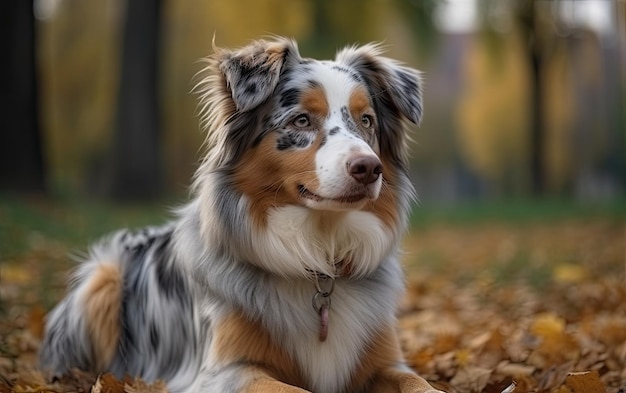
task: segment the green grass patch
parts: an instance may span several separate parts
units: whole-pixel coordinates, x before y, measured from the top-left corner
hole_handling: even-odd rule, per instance
[[[570,219],[585,219],[606,218],[620,220],[626,219],[626,197],[604,202],[586,203],[568,199],[547,199],[500,200],[473,202],[467,202],[449,206],[421,204],[413,208],[411,219],[412,228],[419,229],[431,226],[435,224],[452,225],[473,225],[483,223],[501,222],[511,224],[540,223]]]
[[[36,247],[38,243],[51,242],[78,249],[85,250],[89,243],[119,228],[135,228],[150,225],[158,225],[170,219],[169,207],[168,203],[130,204],[122,205],[78,199],[63,199],[29,198],[0,195],[0,261],[19,255]]]

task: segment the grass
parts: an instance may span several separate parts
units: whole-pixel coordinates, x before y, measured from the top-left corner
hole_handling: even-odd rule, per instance
[[[84,249],[87,243],[93,241],[110,232],[123,227],[140,227],[148,225],[157,225],[169,219],[168,207],[167,203],[131,204],[120,205],[79,199],[70,199],[54,200],[42,198],[20,198],[13,196],[0,196],[0,261],[17,256],[36,248],[39,243],[46,242],[58,243],[71,247]]]
[[[173,203],[168,201],[148,203],[124,204],[116,204],[76,198],[53,199],[37,198],[22,198],[14,196],[0,195],[0,261],[27,252],[42,242],[60,243],[69,247],[83,249],[89,243],[116,229],[126,227],[132,228],[163,223],[171,217],[170,208],[184,202],[183,198]],[[485,202],[469,202],[451,206],[430,205],[424,204],[414,207],[411,219],[411,228],[418,231],[426,230],[435,226],[470,227],[478,225],[500,223],[511,225],[539,224],[574,219],[580,220],[601,218],[623,222],[626,218],[626,198],[603,203],[593,204],[583,204],[570,200],[557,199],[493,201]]]
[[[626,247],[622,241],[626,228],[626,199],[619,199],[603,203],[585,204],[571,200],[553,199],[531,200],[490,201],[475,203],[466,203],[453,206],[431,206],[423,204],[412,211],[411,229],[404,246],[407,252],[405,260],[410,274],[417,276],[433,276],[453,281],[460,286],[468,285],[475,286],[477,282],[500,287],[521,284],[540,293],[548,289],[557,282],[565,280],[579,281],[584,276],[595,278],[615,276],[622,277],[626,269],[624,258]]]
[[[151,225],[159,225],[170,218],[169,205],[165,202],[142,204],[115,204],[83,199],[69,198],[52,199],[37,197],[19,197],[11,195],[0,195],[0,284],[12,290],[0,294],[0,310],[5,300],[11,298],[14,290],[22,294],[14,300],[25,305],[41,304],[48,311],[64,293],[69,271],[75,266],[76,260],[73,256],[82,255],[87,251],[89,244],[120,228],[135,228]]]
[[[414,208],[411,220],[412,229],[421,229],[437,224],[460,226],[468,226],[487,223],[504,222],[512,225],[525,224],[534,224],[575,219],[590,219],[605,218],[625,221],[626,217],[626,197],[621,197],[610,201],[591,203],[584,203],[569,199],[550,198],[540,199],[521,199],[469,202],[460,203],[452,206],[445,206],[434,204],[422,204]]]

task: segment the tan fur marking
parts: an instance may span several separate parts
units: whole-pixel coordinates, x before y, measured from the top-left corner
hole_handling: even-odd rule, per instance
[[[380,373],[374,380],[373,384],[368,392],[373,393],[433,393],[437,391],[424,379],[411,373],[403,372],[391,369],[387,369]]]
[[[402,355],[396,333],[393,327],[389,326],[384,328],[379,334],[374,336],[372,340],[366,348],[362,357],[359,365],[351,377],[351,387],[346,391],[360,391],[382,370],[389,368],[398,363],[402,360]]]
[[[363,114],[367,114],[374,115],[374,111],[370,104],[369,96],[365,89],[359,88],[353,91],[349,99],[349,109],[353,118],[358,122]]]
[[[303,108],[307,110],[311,113],[319,116],[322,118],[326,118],[329,113],[329,108],[328,104],[324,90],[320,87],[316,87],[303,92],[300,104]]]
[[[234,362],[244,362],[254,367],[258,370],[262,370],[262,374],[289,384],[297,386],[304,386],[301,372],[289,355],[274,343],[267,331],[259,323],[249,320],[240,314],[234,313],[225,318],[216,328],[213,343],[216,358],[228,364]],[[264,392],[268,389],[249,390],[250,391]],[[267,384],[268,388],[276,384]]]
[[[122,275],[118,266],[111,262],[105,262],[100,264],[89,280],[84,294],[85,304],[85,317],[96,361],[96,367],[99,372],[106,369],[113,359],[118,346],[120,331],[120,316],[122,289]]]
[[[375,214],[385,225],[391,229],[395,229],[397,224],[398,218],[396,191],[396,177],[394,172],[389,169],[392,165],[383,159],[383,184],[378,198],[374,201],[369,202],[364,208],[365,211],[369,211]]]
[[[290,204],[299,204],[298,185],[304,185],[307,189],[315,190],[319,185],[315,170],[315,154],[322,140],[320,132],[313,144],[308,148],[295,151],[277,151],[275,134],[271,134],[264,138],[259,145],[245,153],[235,171],[235,185],[236,189],[249,197],[253,221],[257,226],[262,227],[266,224],[268,210],[272,207],[284,206]]]
[[[253,380],[249,385],[244,388],[244,393],[308,393],[309,391],[284,383],[267,376],[261,370],[261,376]]]
[[[401,363],[402,359],[402,355],[396,331],[392,326],[388,326],[377,336],[371,341],[362,358],[360,366],[352,376],[351,380],[352,384],[347,391],[361,391],[365,389],[368,393],[402,393],[406,392],[415,393],[432,391],[433,388],[422,378],[416,375],[398,370],[393,367]]]
[[[345,211],[323,211],[315,211],[311,213],[310,218],[314,222],[318,232],[321,233],[334,236],[338,228],[338,225],[348,213]]]

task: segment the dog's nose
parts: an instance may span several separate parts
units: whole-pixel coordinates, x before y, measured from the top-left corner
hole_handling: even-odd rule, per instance
[[[357,181],[365,185],[371,184],[377,180],[383,169],[382,164],[377,157],[370,155],[364,155],[356,157],[347,163],[348,171],[351,176]]]

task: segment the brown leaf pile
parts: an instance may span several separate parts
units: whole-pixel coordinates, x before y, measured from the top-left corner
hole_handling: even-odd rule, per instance
[[[478,392],[497,393],[525,392],[552,393],[625,393],[626,389],[626,275],[625,227],[622,221],[597,220],[589,221],[513,225],[491,224],[478,227],[439,227],[414,231],[406,242],[406,264],[408,276],[408,291],[402,306],[399,320],[402,345],[409,365],[439,388],[452,393]],[[60,260],[58,249],[50,256],[38,249],[33,254],[0,263],[0,303],[4,308],[0,324],[0,392],[104,392],[121,393],[166,392],[165,384],[158,382],[151,385],[136,379],[119,380],[109,374],[91,375],[76,370],[58,380],[36,371],[36,352],[42,331],[44,310],[42,296],[37,294],[43,261]],[[59,297],[66,273],[62,271],[53,281],[47,296]]]
[[[28,370],[30,371],[23,370],[15,379],[10,381],[3,377],[0,381],[0,392],[3,393],[66,392],[117,393],[168,393],[166,384],[161,381],[157,381],[151,384],[145,382],[140,379],[127,377],[122,380],[118,379],[110,373],[105,373],[95,377],[91,374],[83,372],[79,370],[73,370],[67,375],[56,379],[44,377],[43,373],[36,371]]]
[[[438,386],[450,392],[463,392],[502,391],[490,389],[489,385],[500,387],[513,381],[517,383],[517,391],[557,392],[562,393],[577,391],[563,387],[568,374],[575,371],[596,371],[611,393],[626,387],[626,291],[622,281],[608,279],[602,282],[556,288],[554,293],[540,296],[529,292],[528,288],[515,286],[481,291],[474,288],[458,292],[457,288],[443,283],[413,283],[411,289],[423,295],[410,302],[410,307],[400,320],[403,343],[408,361],[419,373],[433,381],[439,381]],[[620,298],[621,304],[615,308],[608,302],[600,306],[601,301]],[[601,307],[591,313],[590,309],[594,304]]]
[[[598,392],[621,393],[626,391],[626,289],[624,277],[626,266],[625,228],[623,223],[584,223],[516,227],[498,227],[430,230],[414,233],[407,242],[410,277],[409,289],[400,319],[401,335],[405,353],[412,367],[443,390],[451,392],[501,392],[515,380],[515,392],[593,393]],[[432,265],[432,258],[441,261],[437,267]],[[426,269],[420,263],[429,264]]]

